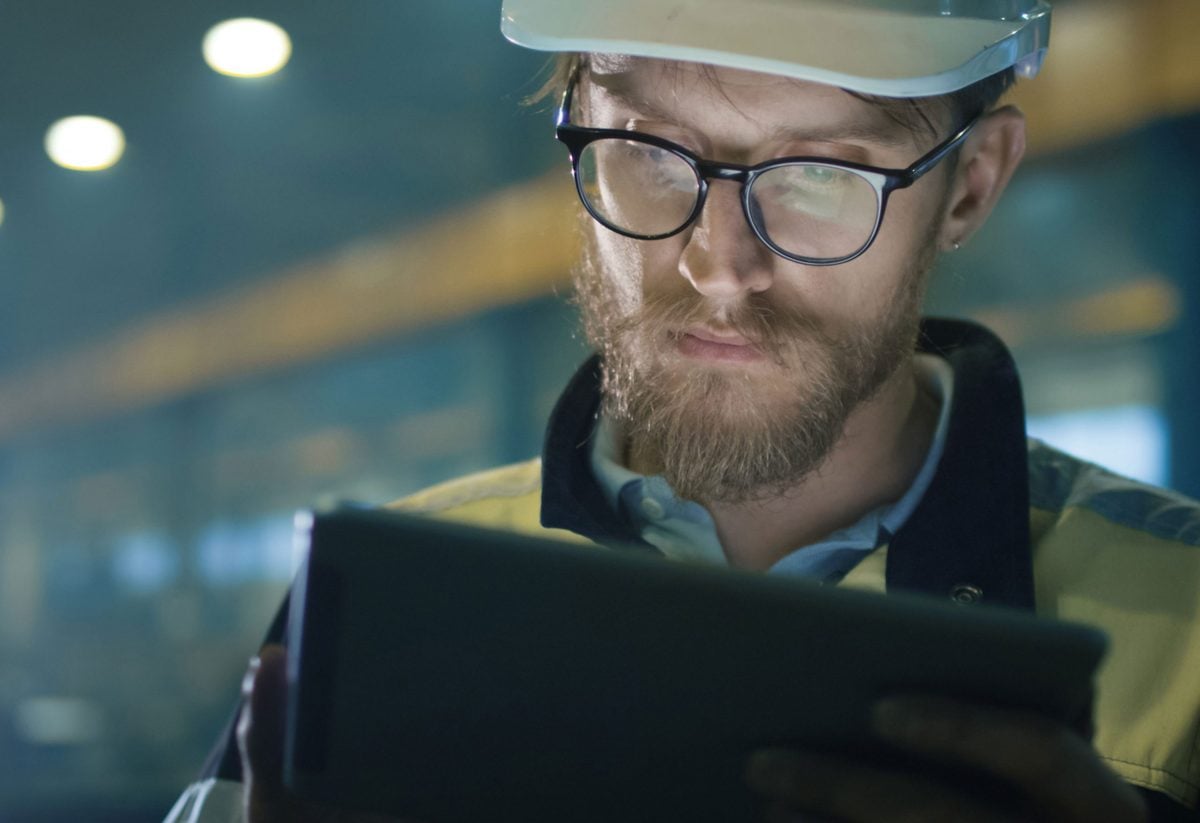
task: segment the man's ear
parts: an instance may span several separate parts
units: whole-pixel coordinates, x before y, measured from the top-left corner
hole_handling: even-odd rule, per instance
[[[1014,106],[1005,106],[986,115],[975,128],[960,150],[943,220],[940,242],[943,251],[962,244],[985,222],[1020,162],[1025,150],[1025,119],[1023,114]]]

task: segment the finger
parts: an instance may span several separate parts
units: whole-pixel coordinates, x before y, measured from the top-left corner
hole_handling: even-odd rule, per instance
[[[751,788],[776,802],[768,816],[775,823],[810,821],[813,815],[854,823],[959,823],[964,820],[985,823],[1015,823],[1019,819],[1003,811],[990,808],[966,793],[927,777],[870,766],[842,757],[770,749],[757,752],[750,759],[747,776]]]
[[[280,645],[267,645],[253,661],[243,681],[243,708],[236,728],[246,794],[248,820],[270,819],[270,810],[280,803],[283,795],[282,771],[286,686],[286,652]]]
[[[1063,724],[1036,713],[982,706],[941,698],[921,696],[891,697],[877,703],[872,718],[877,732],[891,743],[946,761],[970,765],[1017,786],[1042,817],[1059,821],[1144,821],[1146,814],[1141,797],[1101,761],[1090,744]]]

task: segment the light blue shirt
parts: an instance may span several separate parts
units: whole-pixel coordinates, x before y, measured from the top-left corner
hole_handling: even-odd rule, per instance
[[[592,442],[591,467],[610,506],[639,532],[642,539],[674,559],[728,566],[712,517],[701,504],[679,498],[664,477],[636,474],[618,463],[619,434],[611,420],[601,416]],[[916,355],[916,373],[922,388],[941,404],[936,430],[926,458],[908,490],[895,502],[878,507],[848,527],[833,532],[817,543],[797,548],[771,566],[769,572],[800,576],[835,584],[871,552],[899,530],[921,500],[932,479],[944,447],[950,414],[953,374],[949,364],[933,355]]]

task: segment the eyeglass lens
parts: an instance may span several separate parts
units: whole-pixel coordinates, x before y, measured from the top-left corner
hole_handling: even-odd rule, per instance
[[[855,254],[870,238],[878,218],[879,198],[875,187],[864,177],[846,169],[815,163],[795,163],[770,168],[756,177],[749,193],[752,218],[776,246],[793,256],[815,259],[833,259]],[[577,173],[581,191],[589,208],[600,220],[616,230],[645,237],[667,235],[681,228],[693,213],[700,190],[700,177],[685,158],[667,149],[639,141],[605,137],[589,143],[580,153]]]
[[[630,233],[651,236],[667,234],[683,226],[694,209],[700,186],[696,172],[686,160],[668,150],[641,142],[614,138],[597,140],[588,144],[580,154],[578,168],[581,189],[593,212],[611,226]]]

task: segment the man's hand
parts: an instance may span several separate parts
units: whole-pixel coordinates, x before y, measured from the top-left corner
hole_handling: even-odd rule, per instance
[[[837,757],[774,749],[754,753],[748,765],[747,777],[751,787],[772,802],[767,817],[774,822],[831,819],[853,823],[903,821],[912,823],[1046,821],[1056,823],[1144,823],[1148,816],[1140,795],[1104,765],[1087,742],[1066,727],[1033,713],[1002,710],[933,697],[888,698],[875,706],[874,727],[882,739],[922,757],[970,769],[1011,787],[1014,804],[999,808],[961,786],[915,773],[892,771]]]
[[[245,820],[249,823],[403,823],[393,818],[342,811],[297,800],[286,791],[282,783],[282,774],[286,684],[286,653],[282,646],[268,645],[262,649],[259,656],[253,660],[242,684],[244,702],[237,728],[237,736],[242,765],[245,794]]]

